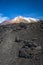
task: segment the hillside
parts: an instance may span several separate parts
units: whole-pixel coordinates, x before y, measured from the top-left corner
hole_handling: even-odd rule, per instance
[[[22,24],[24,23],[18,24],[12,24],[0,25],[0,65],[43,65],[42,62],[43,64],[42,60],[43,60],[42,56],[43,58],[43,43],[42,45],[43,39],[43,22],[39,21],[41,22],[28,23]]]

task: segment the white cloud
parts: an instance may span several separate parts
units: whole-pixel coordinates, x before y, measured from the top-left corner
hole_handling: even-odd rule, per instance
[[[2,23],[4,21],[10,19],[8,17],[4,16],[2,16],[4,15],[0,13],[0,23]]]

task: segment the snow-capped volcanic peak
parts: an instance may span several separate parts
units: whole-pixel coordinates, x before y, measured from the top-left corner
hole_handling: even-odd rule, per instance
[[[17,16],[19,17],[14,17],[16,18],[12,19],[12,22],[16,23],[25,22],[23,23],[28,23],[28,20],[21,16]]]
[[[22,19],[24,18],[22,16],[18,16],[13,19],[16,20],[19,18],[23,18]]]
[[[4,25],[9,24],[20,23],[20,22],[27,23],[32,23],[40,21],[41,20],[29,17],[18,16],[8,21],[3,22],[2,24],[6,24]]]
[[[23,19],[23,17],[22,16],[18,16],[14,18],[13,17],[12,21],[17,21],[15,20]]]
[[[36,22],[40,20],[38,19],[37,19],[29,17],[17,16],[19,17],[15,17],[15,18],[11,20],[13,21],[17,21],[15,22],[19,21],[20,22],[22,20],[26,20],[28,22],[26,23]]]
[[[31,22],[31,20],[35,22],[39,21],[39,19],[28,17],[24,17],[22,18],[30,22]]]

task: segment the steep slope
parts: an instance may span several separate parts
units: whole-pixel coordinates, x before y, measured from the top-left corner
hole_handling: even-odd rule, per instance
[[[5,25],[0,26],[0,65],[42,65],[42,61],[41,56],[43,56],[43,54],[41,52],[41,46],[43,39],[42,41],[43,37],[43,30],[42,32],[40,25],[41,27],[41,22],[35,22],[37,23],[32,23],[26,24],[26,30],[25,28],[21,28],[18,24],[15,24],[11,25],[13,24]],[[19,26],[21,29],[18,29]],[[30,44],[30,45],[29,46],[29,44]],[[33,44],[33,45],[32,46],[32,44]],[[43,47],[42,46],[42,48],[43,48]]]

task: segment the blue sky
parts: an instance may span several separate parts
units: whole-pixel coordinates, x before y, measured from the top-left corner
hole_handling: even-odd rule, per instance
[[[17,16],[21,15],[21,16],[26,16],[26,17],[34,17],[35,18],[43,19],[43,0],[0,0],[0,22],[1,22],[1,20],[3,21],[4,20],[4,18],[6,19],[9,19],[9,18],[11,19],[12,18],[16,17]],[[3,18],[4,17],[4,18]],[[2,18],[2,19],[1,18]],[[3,20],[2,19],[3,19]]]

